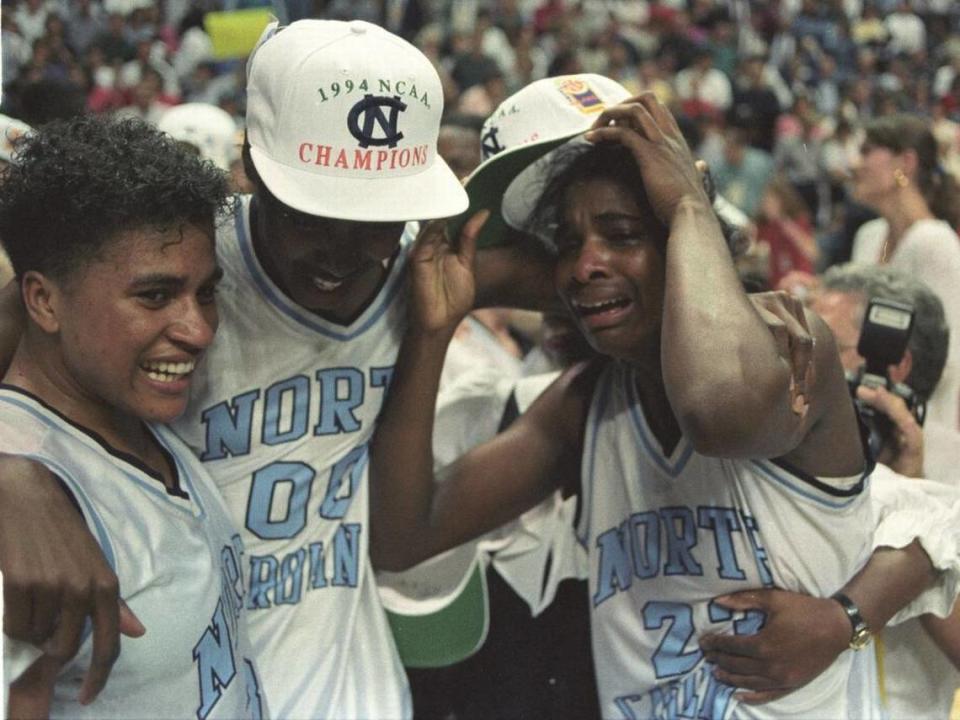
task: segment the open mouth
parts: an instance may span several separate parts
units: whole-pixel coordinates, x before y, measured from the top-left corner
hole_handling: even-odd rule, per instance
[[[334,280],[313,276],[311,279],[314,286],[323,292],[330,292],[335,290],[343,284],[344,279]]]
[[[158,382],[167,383],[172,383],[183,379],[193,371],[196,365],[196,361],[188,361],[186,362],[146,362],[141,365],[141,369],[145,371],[150,379]]]
[[[573,307],[580,316],[586,317],[598,315],[626,308],[632,302],[627,298],[613,298],[615,299],[606,300],[593,303],[588,303],[576,301],[573,302]]]

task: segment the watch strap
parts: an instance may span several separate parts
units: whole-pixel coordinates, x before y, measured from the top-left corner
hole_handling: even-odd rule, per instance
[[[851,624],[851,636],[849,644],[850,649],[861,650],[868,644],[872,636],[872,632],[863,617],[858,606],[846,595],[841,592],[837,592],[830,597],[835,600],[841,605]]]

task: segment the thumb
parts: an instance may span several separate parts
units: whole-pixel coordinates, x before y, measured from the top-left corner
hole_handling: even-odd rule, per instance
[[[471,217],[462,229],[458,242],[458,255],[463,263],[472,267],[476,251],[477,239],[482,228],[486,222],[490,215],[490,211],[485,209],[480,211]]]
[[[119,629],[122,634],[130,637],[137,638],[143,636],[146,632],[146,628],[123,600],[119,599],[120,608],[119,613]]]

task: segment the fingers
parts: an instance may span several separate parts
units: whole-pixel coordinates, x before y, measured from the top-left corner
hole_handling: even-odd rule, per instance
[[[715,669],[714,673],[714,677],[721,682],[728,685],[753,691],[770,691],[772,690],[781,691],[785,694],[790,690],[785,690],[776,685],[775,681],[770,678],[760,675],[743,674],[726,672],[720,669]]]
[[[720,658],[734,656],[745,658],[760,658],[762,654],[762,641],[758,639],[758,635],[707,634],[706,634],[699,638],[699,646],[708,658]]]
[[[887,415],[901,432],[906,434],[919,433],[920,427],[915,418],[903,399],[881,387],[872,388],[861,385],[857,390],[857,395],[862,401]]]
[[[119,629],[120,633],[126,636],[135,638],[143,636],[146,632],[146,628],[125,602],[121,598],[119,601],[120,612],[119,619]]]
[[[33,604],[30,619],[27,640],[31,643],[39,647],[51,637],[57,627],[60,605],[60,594],[57,589],[48,587],[41,587],[34,592],[32,602]]]
[[[651,141],[662,141],[664,136],[660,126],[649,110],[648,104],[638,102],[634,103],[623,103],[606,109],[598,119],[595,128],[586,134],[587,139],[593,141],[592,137],[613,129],[632,131]],[[609,131],[604,135],[609,136]]]
[[[115,575],[110,582],[109,578],[99,583],[94,593],[94,606],[91,614],[92,624],[92,649],[91,662],[84,679],[80,694],[80,703],[85,704],[92,702],[105,685],[113,665],[120,653],[119,623],[120,607],[119,591]]]
[[[713,602],[727,609],[740,611],[753,610],[767,611],[773,598],[774,593],[779,591],[770,589],[753,589],[714,597]]]
[[[45,718],[49,716],[55,682],[62,664],[47,656],[41,656],[15,681],[9,685],[8,701],[4,716],[12,719]]]
[[[735,693],[735,697],[741,702],[747,704],[765,704],[784,697],[792,691],[791,689],[772,689],[760,691],[742,692]]]
[[[466,265],[472,267],[476,252],[477,239],[482,228],[486,222],[490,215],[490,211],[485,209],[472,216],[465,225],[460,235],[458,245],[458,254],[462,262]]]

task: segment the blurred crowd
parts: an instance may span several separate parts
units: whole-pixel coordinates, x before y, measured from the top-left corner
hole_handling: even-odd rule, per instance
[[[218,105],[241,127],[245,108],[243,59],[217,59],[203,20],[207,12],[265,6],[289,22],[304,16],[372,20],[413,41],[435,64],[443,77],[448,113],[475,119],[476,128],[504,98],[534,80],[551,75],[592,72],[608,76],[635,92],[651,90],[687,120],[688,140],[710,164],[724,194],[754,220],[787,213],[803,230],[795,261],[803,268],[820,268],[849,258],[851,240],[844,183],[860,147],[862,125],[871,119],[905,110],[930,117],[945,169],[960,167],[960,6],[948,0],[583,0],[450,0],[293,2],[254,0],[17,0],[2,5],[3,113],[33,125],[82,111],[129,114],[155,121],[180,102]],[[783,268],[770,267],[772,285],[784,275]]]

